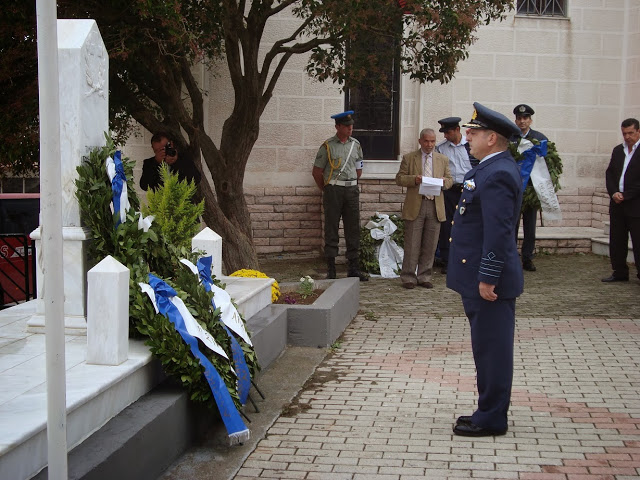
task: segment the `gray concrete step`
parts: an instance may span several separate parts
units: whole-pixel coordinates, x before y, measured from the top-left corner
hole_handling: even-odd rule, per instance
[[[208,410],[202,405],[195,404],[189,401],[187,392],[180,386],[168,381],[154,389],[122,411],[86,440],[71,451],[68,457],[68,480],[154,480],[198,438],[203,436],[218,414],[213,410]],[[33,478],[37,480],[46,480],[48,476],[47,467]]]

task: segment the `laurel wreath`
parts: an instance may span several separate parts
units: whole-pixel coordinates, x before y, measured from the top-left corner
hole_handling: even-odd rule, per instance
[[[544,158],[556,193],[561,188],[559,180],[561,174],[563,170],[562,161],[558,153],[554,142],[547,141],[547,154]],[[522,210],[531,209],[541,209],[540,202],[531,181],[529,181],[523,194],[522,206]],[[518,163],[524,158],[523,154],[518,152],[516,143],[509,143],[509,149],[511,154]],[[541,143],[536,139],[529,139],[535,146]]]

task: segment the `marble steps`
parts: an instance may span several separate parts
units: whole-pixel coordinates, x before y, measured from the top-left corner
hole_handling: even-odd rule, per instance
[[[609,256],[609,240],[610,222],[606,221],[604,225],[602,234],[591,238],[592,244],[592,252],[599,255],[605,256]],[[628,244],[627,263],[634,264],[633,247],[631,240],[629,240]]]
[[[177,391],[173,395],[162,392],[163,401],[153,400],[158,395],[153,389],[165,379],[159,363],[140,340],[130,340],[129,359],[117,367],[86,364],[86,337],[68,337],[66,350],[67,378],[67,434],[69,449],[77,448],[107,428],[115,436],[102,444],[122,444],[123,451],[130,451],[135,458],[138,448],[131,448],[138,440],[123,442],[110,422],[121,414],[139,416],[125,412],[142,410],[151,423],[168,424],[175,423],[175,419],[188,417],[189,404],[185,392]],[[32,362],[37,364],[41,377],[0,404],[0,479],[30,479],[47,465],[46,407],[46,389],[44,347],[35,346]],[[276,346],[271,329],[282,330],[282,315],[272,320],[265,318],[265,312],[255,315],[271,305],[271,279],[222,277],[226,288],[249,323],[248,329],[255,335],[254,343],[258,354],[262,367],[266,368],[282,352],[275,349],[286,347],[286,337]],[[163,450],[156,443],[161,441],[178,444],[189,443],[190,429],[175,435],[150,435],[144,432],[153,431],[155,427],[143,423],[129,433],[134,438],[144,438],[150,448]],[[101,470],[100,455],[86,457],[78,471],[90,472],[76,478],[123,478],[121,474],[102,477],[91,477],[93,470],[98,474]],[[21,321],[14,321],[5,328],[12,327],[11,335],[26,331],[26,322],[33,312],[25,312]],[[24,333],[24,339],[15,338],[17,342],[44,344],[44,335]],[[0,373],[0,382],[6,386],[15,378],[16,372],[12,372],[14,376],[5,381]],[[2,313],[8,315],[11,308]],[[120,465],[118,461],[107,462]],[[87,467],[93,462],[94,468]]]

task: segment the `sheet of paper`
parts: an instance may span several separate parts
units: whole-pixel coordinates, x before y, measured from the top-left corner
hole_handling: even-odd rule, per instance
[[[419,194],[427,196],[425,195],[439,196],[443,186],[443,179],[439,178],[429,177],[423,176],[422,181],[419,188]]]

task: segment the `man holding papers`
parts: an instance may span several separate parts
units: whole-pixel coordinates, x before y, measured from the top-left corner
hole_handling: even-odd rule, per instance
[[[442,190],[451,188],[453,181],[449,168],[449,161],[447,157],[434,151],[436,140],[436,135],[434,129],[425,129],[421,131],[419,139],[420,149],[403,156],[399,171],[396,176],[396,184],[407,188],[401,216],[405,222],[404,233],[404,257],[400,279],[404,288],[412,289],[417,285],[427,288],[434,288],[431,281],[434,257],[439,235],[440,225],[446,218]]]

